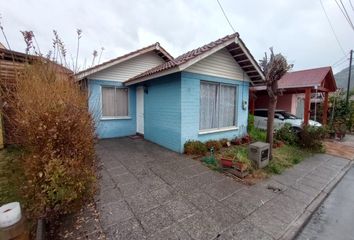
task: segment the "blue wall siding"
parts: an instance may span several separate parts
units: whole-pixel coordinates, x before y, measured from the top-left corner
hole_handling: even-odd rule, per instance
[[[247,132],[248,110],[248,105],[245,111],[242,108],[242,100],[246,100],[248,103],[248,97],[249,83],[238,80],[235,80],[205,75],[187,72],[182,72],[181,79],[181,127],[181,145],[182,147],[187,140],[195,140],[206,141],[211,139],[216,140],[223,138],[231,139],[243,135]],[[236,123],[239,129],[221,132],[205,134],[199,134],[199,119],[200,97],[200,82],[201,80],[234,84],[237,86],[236,115]]]
[[[129,119],[119,119],[101,120],[102,113],[101,108],[101,86],[123,86],[121,82],[110,81],[96,80],[89,80],[89,105],[90,111],[95,121],[96,129],[96,133],[99,138],[109,138],[127,136],[136,134],[136,90],[135,86],[129,88]]]
[[[181,142],[181,80],[180,73],[175,73],[146,82],[148,92],[144,94],[144,138],[174,151],[180,152],[182,151]]]

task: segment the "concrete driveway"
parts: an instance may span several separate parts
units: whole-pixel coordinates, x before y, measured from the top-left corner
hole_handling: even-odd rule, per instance
[[[213,239],[226,228],[239,223],[247,212],[252,210],[252,201],[246,200],[246,194],[239,204],[233,203],[235,194],[245,188],[245,186],[222,174],[210,170],[199,162],[165,149],[157,145],[141,139],[135,140],[126,138],[99,141],[97,151],[103,163],[101,186],[101,190],[98,203],[98,207],[101,217],[101,224],[108,239],[193,239]],[[255,229],[254,234],[257,239],[266,238],[266,234],[249,224],[249,231]],[[266,191],[264,198],[271,198],[273,193]],[[234,206],[230,207],[231,202]]]
[[[97,206],[99,211],[101,225],[105,234],[108,239],[155,239],[278,239],[288,229],[290,225],[342,170],[347,165],[348,161],[327,155],[317,155],[297,165],[282,175],[265,181],[251,187],[246,186],[220,173],[210,170],[199,162],[165,149],[157,145],[141,139],[120,138],[100,141],[97,147],[97,152],[103,164],[100,182],[101,187],[97,200]],[[282,189],[282,192],[273,192],[269,187]]]

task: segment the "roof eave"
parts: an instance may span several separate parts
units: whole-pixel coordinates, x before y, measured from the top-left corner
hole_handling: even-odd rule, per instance
[[[247,57],[251,62],[251,63],[257,71],[263,80],[265,80],[265,77],[260,67],[248,49],[243,42],[239,37],[240,36],[236,36],[235,39],[235,43],[239,45],[242,50],[246,55]]]
[[[177,67],[174,67],[165,71],[158,72],[155,74],[150,75],[135,79],[129,80],[125,82],[124,83],[125,86],[129,86],[135,84],[140,83],[156,78],[168,75],[174,73],[182,71],[180,68],[181,67],[175,66]]]

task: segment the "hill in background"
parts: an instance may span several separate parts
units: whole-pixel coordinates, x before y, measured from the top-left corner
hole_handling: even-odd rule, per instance
[[[337,85],[338,89],[339,88],[347,89],[348,75],[349,71],[349,67],[343,69],[342,70],[334,75]],[[353,89],[354,87],[354,66],[352,66],[351,72],[351,76],[350,89]]]

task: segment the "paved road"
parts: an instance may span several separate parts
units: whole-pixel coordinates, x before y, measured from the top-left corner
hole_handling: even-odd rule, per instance
[[[326,240],[354,240],[354,167],[352,167],[337,186],[312,217],[307,225],[298,237],[297,240],[313,240],[317,239]]]

